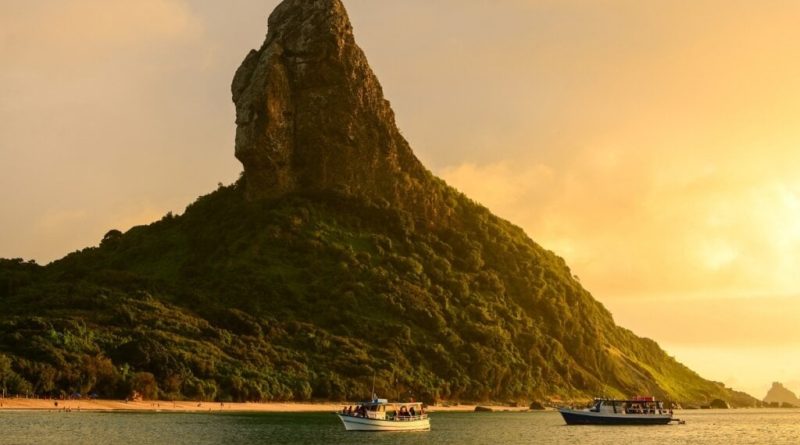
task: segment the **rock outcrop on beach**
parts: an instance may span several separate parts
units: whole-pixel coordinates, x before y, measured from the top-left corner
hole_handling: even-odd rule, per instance
[[[794,407],[800,407],[800,400],[793,392],[788,389],[780,382],[774,382],[763,399],[764,403],[772,405],[781,406],[790,405]]]
[[[750,405],[756,400],[701,377],[671,357],[655,343],[616,325],[610,313],[578,282],[564,260],[531,240],[522,229],[500,218],[428,173],[397,130],[392,110],[354,37],[345,9],[339,0],[284,0],[270,16],[267,37],[260,49],[247,54],[231,85],[238,119],[234,153],[244,166],[243,179],[197,199],[181,214],[123,232],[110,230],[99,246],[75,252],[45,267],[18,260],[0,260],[0,377],[10,392],[58,395],[81,393],[123,397],[136,392],[152,397],[200,400],[356,400],[376,392],[391,399],[497,401],[568,401],[602,395],[623,397],[648,393],[674,402],[704,404],[718,398],[735,406]]]

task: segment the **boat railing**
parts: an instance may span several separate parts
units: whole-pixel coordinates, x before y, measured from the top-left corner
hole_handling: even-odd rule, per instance
[[[413,421],[427,419],[429,414],[425,413],[412,416],[408,415],[409,416],[393,415],[389,415],[384,419],[380,419],[367,415],[366,417],[358,413],[352,412],[337,411],[337,413],[344,416],[351,417],[371,419],[381,420],[402,421]]]
[[[425,413],[413,416],[404,416],[396,415],[392,416],[390,420],[397,421],[413,421],[426,419],[429,416]]]

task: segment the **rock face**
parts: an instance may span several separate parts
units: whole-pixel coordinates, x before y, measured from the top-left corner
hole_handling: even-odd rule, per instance
[[[762,401],[769,404],[776,403],[780,405],[785,404],[789,404],[796,407],[800,407],[800,400],[793,392],[786,388],[779,382],[773,382],[772,386]]]
[[[251,50],[235,74],[232,85],[233,100],[236,106],[236,132],[235,155],[243,164],[247,194],[252,199],[278,196],[295,191],[332,191],[369,198],[378,202],[385,200],[394,205],[412,206],[430,218],[438,218],[443,211],[434,201],[441,200],[431,189],[432,176],[417,159],[395,125],[394,114],[361,49],[356,45],[348,15],[340,0],[285,0],[269,15],[267,39],[258,51]]]
[[[710,408],[717,409],[729,409],[731,408],[729,403],[724,400],[720,399],[715,399],[710,402]]]
[[[534,401],[530,403],[529,408],[531,410],[544,410],[546,409],[544,405],[540,402],[538,401]]]

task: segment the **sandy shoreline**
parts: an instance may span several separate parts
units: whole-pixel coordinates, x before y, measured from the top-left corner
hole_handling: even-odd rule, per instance
[[[341,410],[345,403],[302,403],[280,402],[256,403],[220,403],[216,402],[168,401],[142,401],[106,400],[101,399],[89,400],[57,400],[12,398],[0,399],[0,411],[27,410],[41,410],[46,411],[67,410],[72,412],[83,411],[140,411],[163,412],[333,412]],[[428,412],[467,412],[475,410],[476,405],[450,405],[448,406],[432,406],[428,407]],[[496,411],[526,411],[527,407],[514,407],[490,405],[479,405],[489,407]],[[355,403],[347,402],[348,406]]]

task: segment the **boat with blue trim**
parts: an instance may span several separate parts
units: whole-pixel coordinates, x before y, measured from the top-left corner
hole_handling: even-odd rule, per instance
[[[627,400],[621,400],[602,398],[595,398],[591,405],[584,409],[558,408],[567,425],[665,425],[678,420],[673,418],[672,410],[664,408],[664,403],[649,396],[644,397],[638,396]]]

